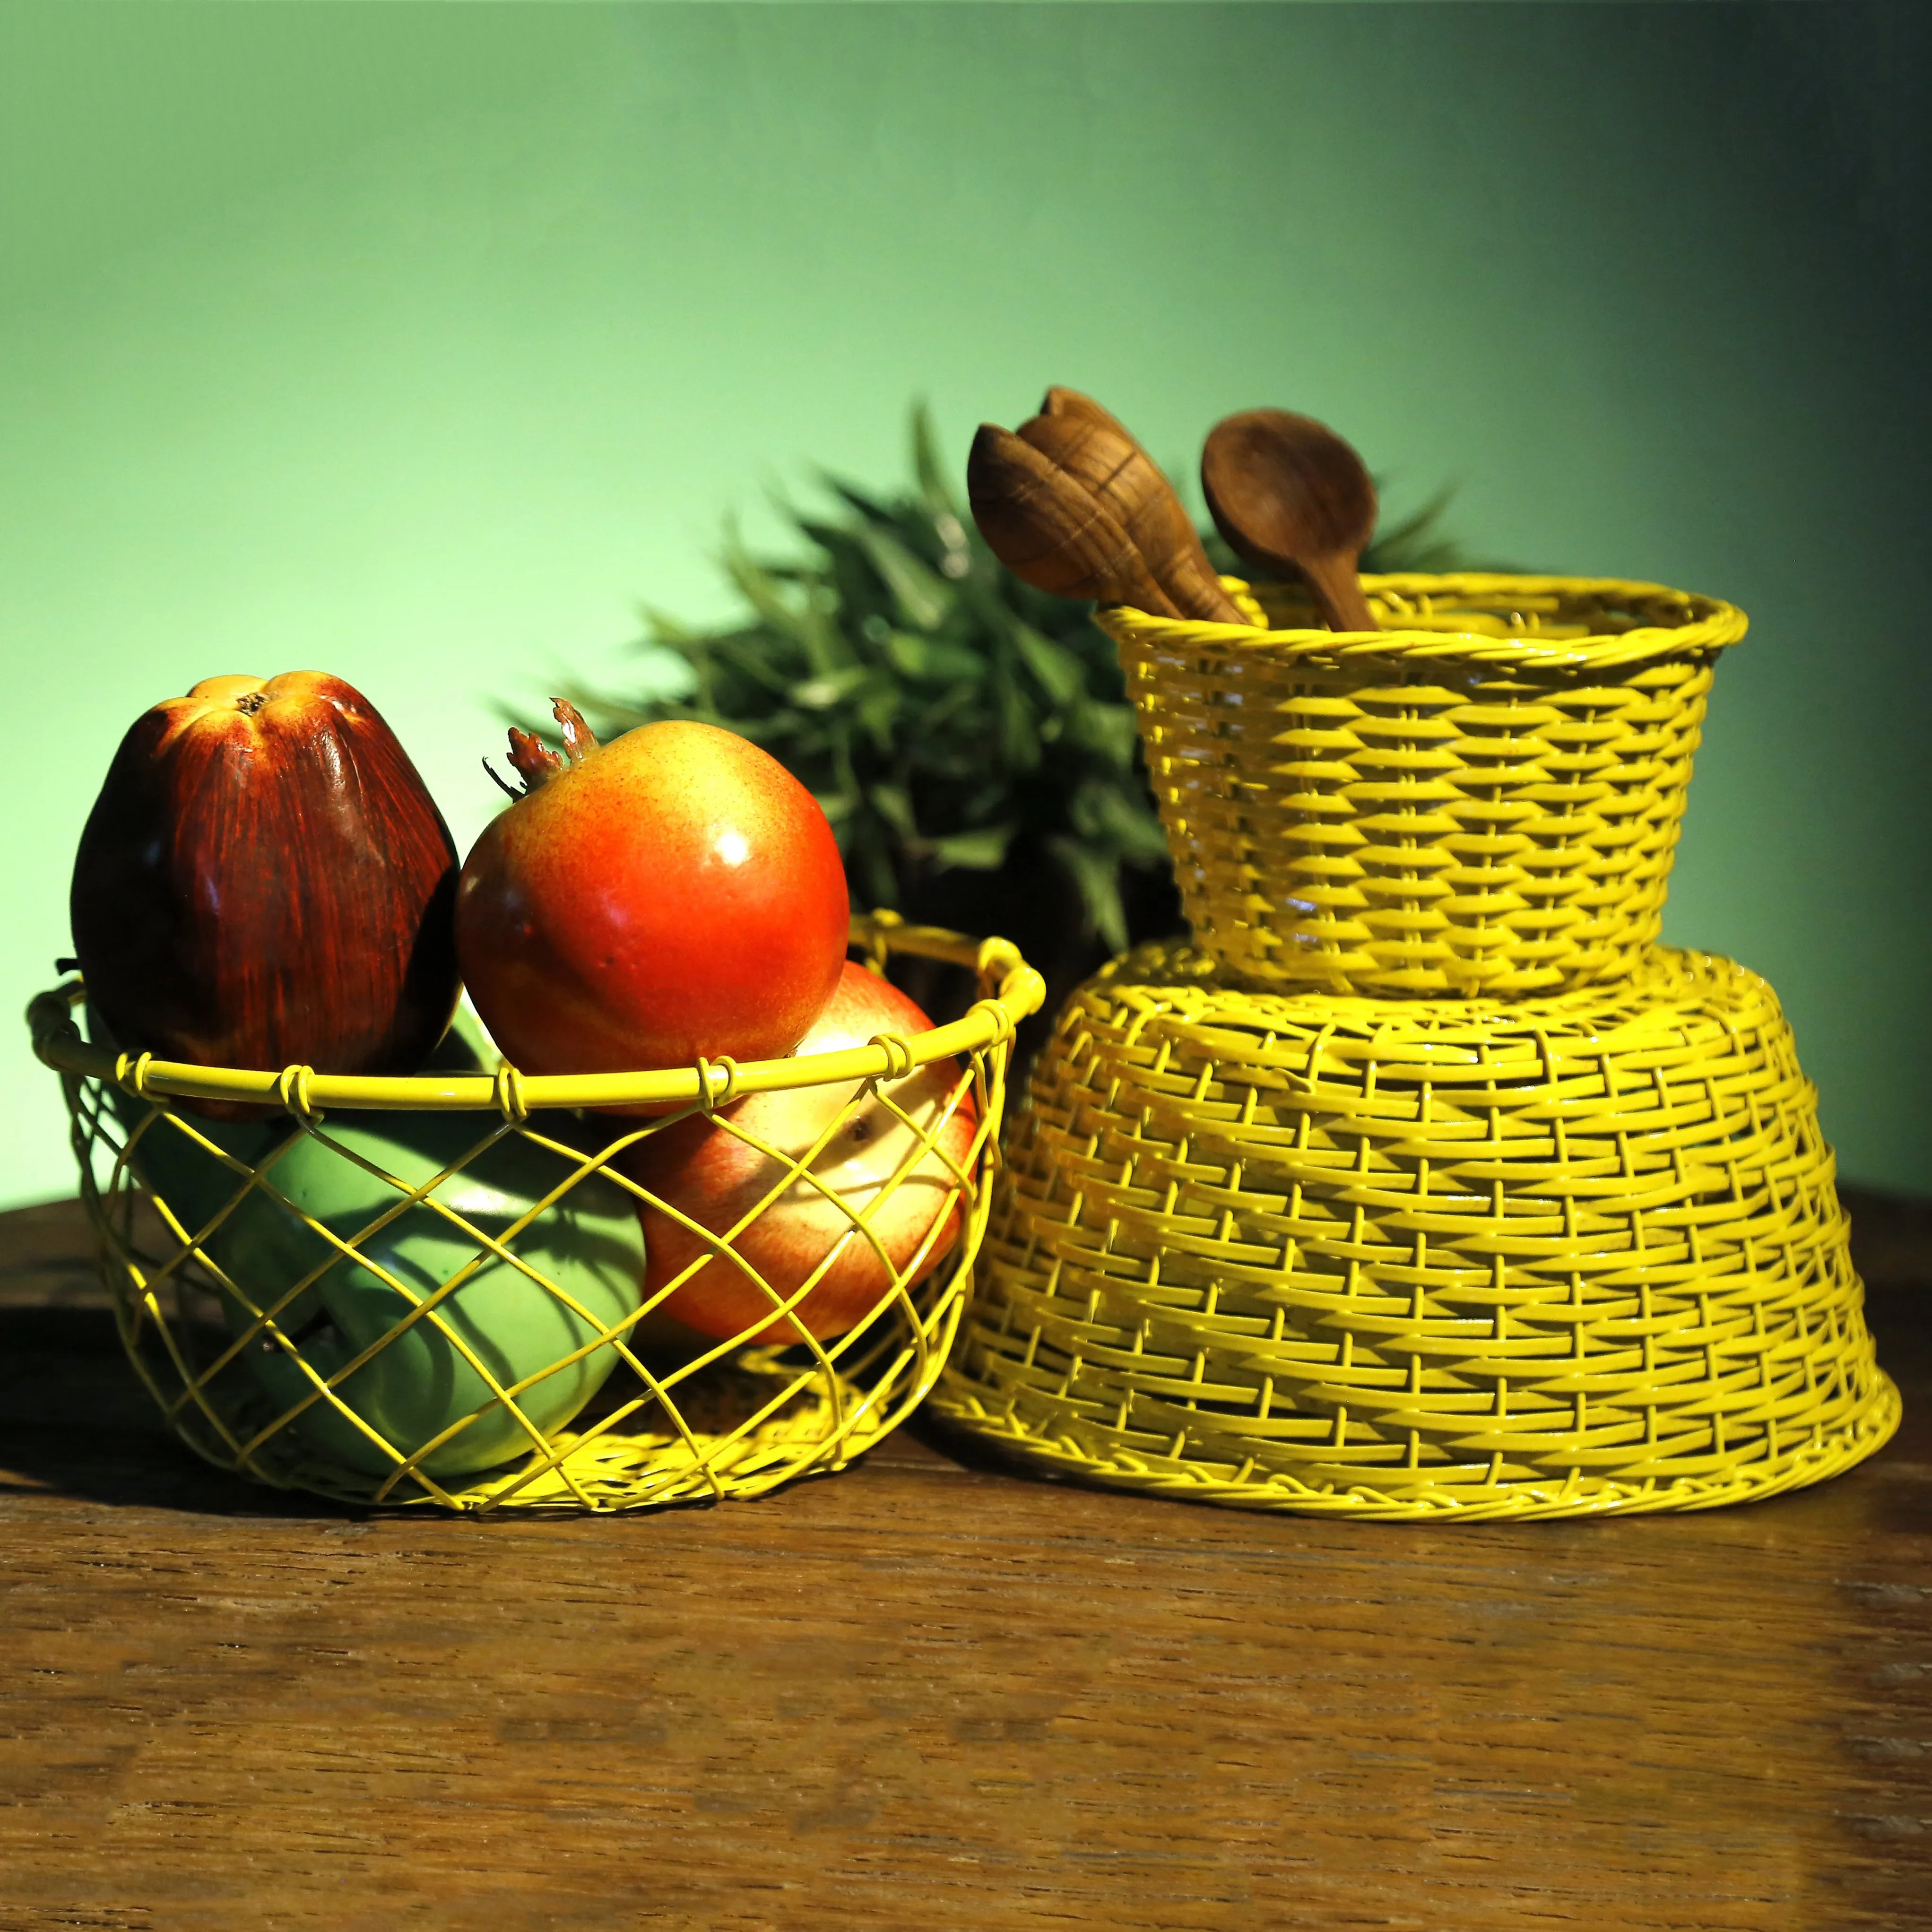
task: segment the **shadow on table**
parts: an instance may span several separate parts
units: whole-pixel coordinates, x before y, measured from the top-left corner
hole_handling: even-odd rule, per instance
[[[370,1513],[320,1498],[274,1490],[205,1463],[173,1436],[124,1354],[111,1312],[103,1306],[0,1306],[0,1501],[41,1492],[212,1514],[344,1519]]]

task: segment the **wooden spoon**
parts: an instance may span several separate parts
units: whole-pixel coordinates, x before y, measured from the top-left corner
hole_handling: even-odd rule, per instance
[[[1244,625],[1249,621],[1222,590],[1190,516],[1164,475],[1130,432],[1103,407],[1077,392],[1056,386],[1048,390],[1040,413],[1020,426],[1017,434],[1083,485],[1117,520],[1138,549],[1150,572],[1184,616]]]
[[[1376,628],[1357,578],[1357,559],[1373,533],[1378,507],[1373,484],[1360,457],[1345,440],[1314,419],[1276,410],[1257,409],[1230,416],[1214,426],[1204,448],[1201,478],[1210,514],[1226,542],[1249,563],[1276,574],[1305,578],[1314,591],[1332,630],[1363,632]]]
[[[976,524],[997,556],[1024,580],[1052,595],[1136,608],[1152,614],[1178,618],[1182,614],[1153,576],[1131,538],[1109,509],[1033,446],[1002,428],[982,424],[973,443],[967,470],[969,503]]]

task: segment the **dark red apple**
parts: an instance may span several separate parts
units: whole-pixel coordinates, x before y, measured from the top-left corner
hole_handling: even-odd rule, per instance
[[[125,734],[82,833],[70,896],[73,938],[91,1004],[125,1048],[189,1063],[274,1070],[295,1064],[336,1074],[386,1074],[412,1071],[433,1049],[451,1019],[458,990],[451,915],[458,869],[454,842],[415,767],[374,706],[345,682],[319,672],[212,678],[146,712]],[[206,1102],[200,1110],[224,1116],[252,1110]]]
[[[458,895],[455,933],[463,975],[478,1012],[508,1060],[527,1073],[558,1074],[655,1070],[726,1057],[746,1061],[784,1056],[803,1036],[836,987],[848,939],[849,904],[842,860],[827,820],[811,793],[770,755],[736,734],[699,722],[668,722],[636,728],[601,748],[571,706],[558,704],[568,760],[513,731],[512,758],[529,790],[486,828],[467,857]]]
[[[628,1157],[627,1172],[676,1212],[644,1207],[647,1297],[701,1263],[662,1304],[665,1312],[706,1336],[772,1343],[839,1336],[860,1322],[886,1293],[890,1279],[878,1253],[851,1219],[865,1211],[895,1271],[910,1270],[912,1285],[942,1262],[957,1238],[962,1201],[958,1174],[968,1174],[979,1114],[958,1062],[950,1058],[916,1069],[852,1106],[862,1083],[844,1082],[753,1094],[724,1110],[718,1120],[695,1114],[653,1134]],[[888,1033],[911,1039],[932,1025],[911,1000],[860,965],[845,964],[835,997],[798,1048],[801,1055],[842,1051]],[[780,1298],[790,1299],[832,1254],[831,1263],[790,1316],[772,1318],[772,1296],[680,1216],[717,1235],[728,1235],[782,1179],[788,1168],[732,1131],[740,1128],[794,1160],[805,1154],[849,1104],[850,1113],[803,1176],[792,1181],[730,1244]],[[919,1156],[920,1136],[893,1109],[928,1132],[940,1122],[932,1150]]]

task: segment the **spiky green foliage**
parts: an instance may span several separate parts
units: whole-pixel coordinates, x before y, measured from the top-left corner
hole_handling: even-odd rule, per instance
[[[1120,886],[1122,868],[1164,866],[1166,849],[1140,764],[1134,722],[1112,646],[1081,606],[1032,590],[998,565],[947,484],[924,410],[912,418],[914,487],[886,499],[827,478],[841,513],[828,518],[793,512],[809,552],[802,562],[760,561],[733,539],[724,566],[748,608],[745,622],[722,631],[698,631],[650,613],[645,649],[674,651],[689,668],[687,694],[624,705],[585,693],[577,700],[597,723],[622,727],[669,716],[704,719],[740,732],[768,749],[812,789],[838,835],[856,897],[872,905],[903,906],[921,880],[945,869],[998,870],[1019,841],[1036,840],[1060,863],[1093,929],[1115,948],[1127,943]]]
[[[737,731],[768,749],[812,789],[838,835],[856,898],[866,904],[906,908],[946,872],[996,872],[1043,851],[1077,896],[1086,932],[1117,951],[1130,940],[1122,887],[1130,870],[1163,874],[1168,863],[1113,646],[1081,605],[1032,590],[996,562],[949,484],[926,412],[915,407],[910,424],[913,484],[886,497],[826,477],[837,512],[824,517],[788,508],[806,553],[796,561],[760,560],[732,538],[723,563],[747,609],[743,621],[719,630],[697,630],[652,611],[640,646],[661,671],[668,652],[685,668],[679,690],[617,703],[597,692],[571,694],[604,730],[669,718],[700,718]],[[1439,501],[1392,535],[1382,568],[1444,568],[1449,560],[1435,530]]]

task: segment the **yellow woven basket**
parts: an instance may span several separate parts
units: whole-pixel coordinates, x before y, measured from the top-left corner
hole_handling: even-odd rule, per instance
[[[1121,608],[1100,614],[1119,646],[1187,914],[1198,946],[1247,982],[1396,997],[1555,991],[1627,974],[1655,938],[1716,652],[1744,635],[1745,619],[1730,605],[1646,584],[1467,574],[1365,578],[1372,611],[1388,629],[1370,634],[1177,622]],[[1290,626],[1306,609],[1270,587],[1254,614]]]
[[[526,1078],[508,1066],[380,1080],[174,1065],[87,1044],[70,1016],[85,997],[77,982],[40,997],[28,1011],[38,1054],[62,1076],[85,1198],[127,1351],[176,1432],[208,1460],[268,1483],[362,1503],[607,1511],[758,1494],[806,1473],[837,1468],[892,1430],[929,1390],[952,1342],[986,1222],[1013,1027],[1039,1006],[1043,984],[1006,941],[974,942],[878,914],[853,926],[876,970],[894,950],[944,960],[977,974],[981,998],[957,1022],[841,1053],[646,1074]],[[626,1172],[626,1156],[697,1112],[710,1113],[772,1165],[770,1187],[726,1233],[705,1230]],[[800,1195],[837,1204],[843,1228],[789,1296],[738,1251],[776,1202]],[[790,1315],[854,1244],[870,1246],[884,1283],[868,1313],[831,1340],[805,1336]],[[737,1335],[712,1342],[664,1319],[664,1305],[707,1266],[753,1284],[759,1312]],[[776,1148],[722,1108],[741,1095],[827,1088],[824,1122],[808,1148]],[[672,1216],[700,1244],[690,1265],[646,1295],[638,1208]],[[944,1196],[920,1249],[894,1258],[878,1232],[902,1186]],[[890,1174],[849,1198],[827,1164],[866,1134],[898,1135]],[[266,1102],[275,1119],[237,1127],[179,1102]],[[913,1112],[893,1097],[919,1067],[956,1064]],[[651,1118],[573,1109],[670,1106]],[[958,1231],[936,1267],[932,1251],[949,1226]]]
[[[1310,629],[1305,606],[1228,580],[1256,628],[1101,613],[1120,649],[1194,938],[1120,959],[1076,994],[1037,1064],[998,1191],[981,1290],[934,1404],[955,1423],[1035,1462],[1106,1483],[1235,1505],[1386,1517],[1535,1516],[1707,1507],[1820,1479],[1870,1454],[1897,1426],[1898,1395],[1876,1364],[1814,1098],[1769,987],[1730,962],[1654,946],[1714,656],[1745,628],[1731,607],[1647,584],[1467,574],[1365,579],[1379,633]]]
[[[1660,950],[1623,984],[1534,1000],[1396,1001],[1246,992],[1217,982],[1215,962],[1178,944],[1142,948],[1104,970],[1069,1003],[1014,1129],[986,1246],[986,1282],[933,1404],[952,1421],[1043,1465],[1107,1484],[1239,1506],[1383,1517],[1541,1516],[1700,1508],[1761,1496],[1834,1474],[1882,1445],[1898,1422],[1897,1391],[1876,1365],[1826,1148],[1783,1014],[1764,981],[1721,958]]]

